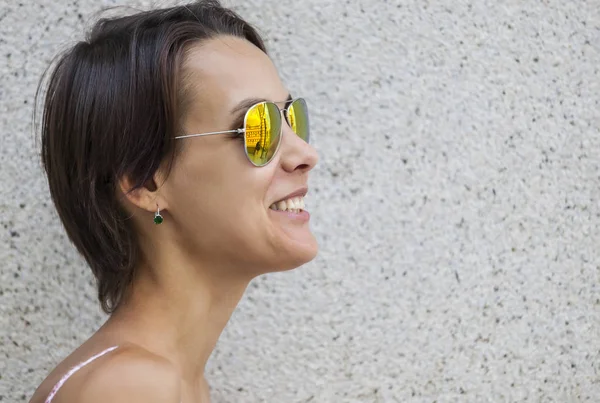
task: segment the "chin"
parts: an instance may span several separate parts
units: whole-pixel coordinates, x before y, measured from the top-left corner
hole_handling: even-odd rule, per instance
[[[277,259],[279,263],[273,271],[285,271],[292,270],[312,261],[316,257],[319,248],[316,239],[311,235],[310,239],[303,240],[302,242],[299,241],[293,242],[293,245],[286,245],[286,247],[281,248],[279,252],[277,252]]]

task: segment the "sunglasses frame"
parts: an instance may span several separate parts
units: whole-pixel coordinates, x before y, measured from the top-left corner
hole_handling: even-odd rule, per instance
[[[277,147],[272,156],[267,162],[261,165],[255,163],[248,154],[247,140],[246,135],[246,125],[249,112],[255,107],[261,104],[273,104],[280,111],[279,115],[281,120],[281,112],[285,112],[285,118],[286,124],[290,125],[288,119],[289,113],[289,109],[295,101],[302,100],[306,106],[306,101],[303,97],[298,97],[279,102],[265,101],[258,102],[249,107],[244,116],[244,126],[245,127],[231,130],[210,132],[193,134],[183,135],[174,137],[173,139],[181,139],[195,137],[215,135],[233,133],[244,134],[244,151],[248,160],[256,167],[263,167],[270,163],[274,158],[280,147],[283,140],[283,123],[280,119],[279,141]],[[283,108],[279,108],[278,103],[289,103],[288,107]],[[308,119],[308,113],[307,115],[307,121]]]

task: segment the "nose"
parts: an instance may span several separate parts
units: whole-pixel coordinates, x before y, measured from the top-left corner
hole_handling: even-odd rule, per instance
[[[310,171],[317,163],[319,158],[317,152],[312,146],[296,135],[289,125],[284,123],[282,130],[281,158],[280,161],[284,170],[291,173],[295,171],[306,172]]]

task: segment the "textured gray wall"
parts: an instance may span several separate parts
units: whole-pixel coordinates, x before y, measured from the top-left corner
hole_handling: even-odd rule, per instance
[[[600,1],[471,0],[304,1],[238,0],[227,2],[262,29],[277,65],[293,92],[308,97],[312,110],[316,145],[322,158],[313,178],[309,204],[322,252],[314,262],[293,272],[265,276],[254,281],[229,324],[210,363],[209,374],[214,402],[600,402],[600,224]],[[0,279],[0,402],[26,401],[48,370],[90,334],[104,319],[97,306],[90,273],[65,237],[49,199],[31,126],[33,95],[40,75],[52,56],[80,34],[94,12],[116,2],[105,0],[54,1],[2,0],[0,11]],[[130,1],[139,7],[150,3]]]

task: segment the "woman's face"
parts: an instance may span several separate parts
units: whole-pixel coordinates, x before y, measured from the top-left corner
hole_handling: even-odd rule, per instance
[[[165,219],[173,226],[177,244],[187,256],[209,264],[233,266],[251,275],[297,267],[313,259],[318,247],[307,220],[284,212],[270,209],[271,205],[298,191],[308,191],[308,174],[318,161],[315,149],[294,134],[284,119],[281,145],[273,160],[264,167],[254,167],[245,155],[243,137],[228,134],[180,139],[183,152],[176,157],[175,164],[159,192],[166,205]],[[245,110],[233,112],[239,104],[250,99],[274,101],[283,109],[289,95],[269,57],[249,42],[240,38],[221,36],[192,47],[187,54],[182,77],[188,98],[182,129],[187,134],[221,131],[242,127]]]

